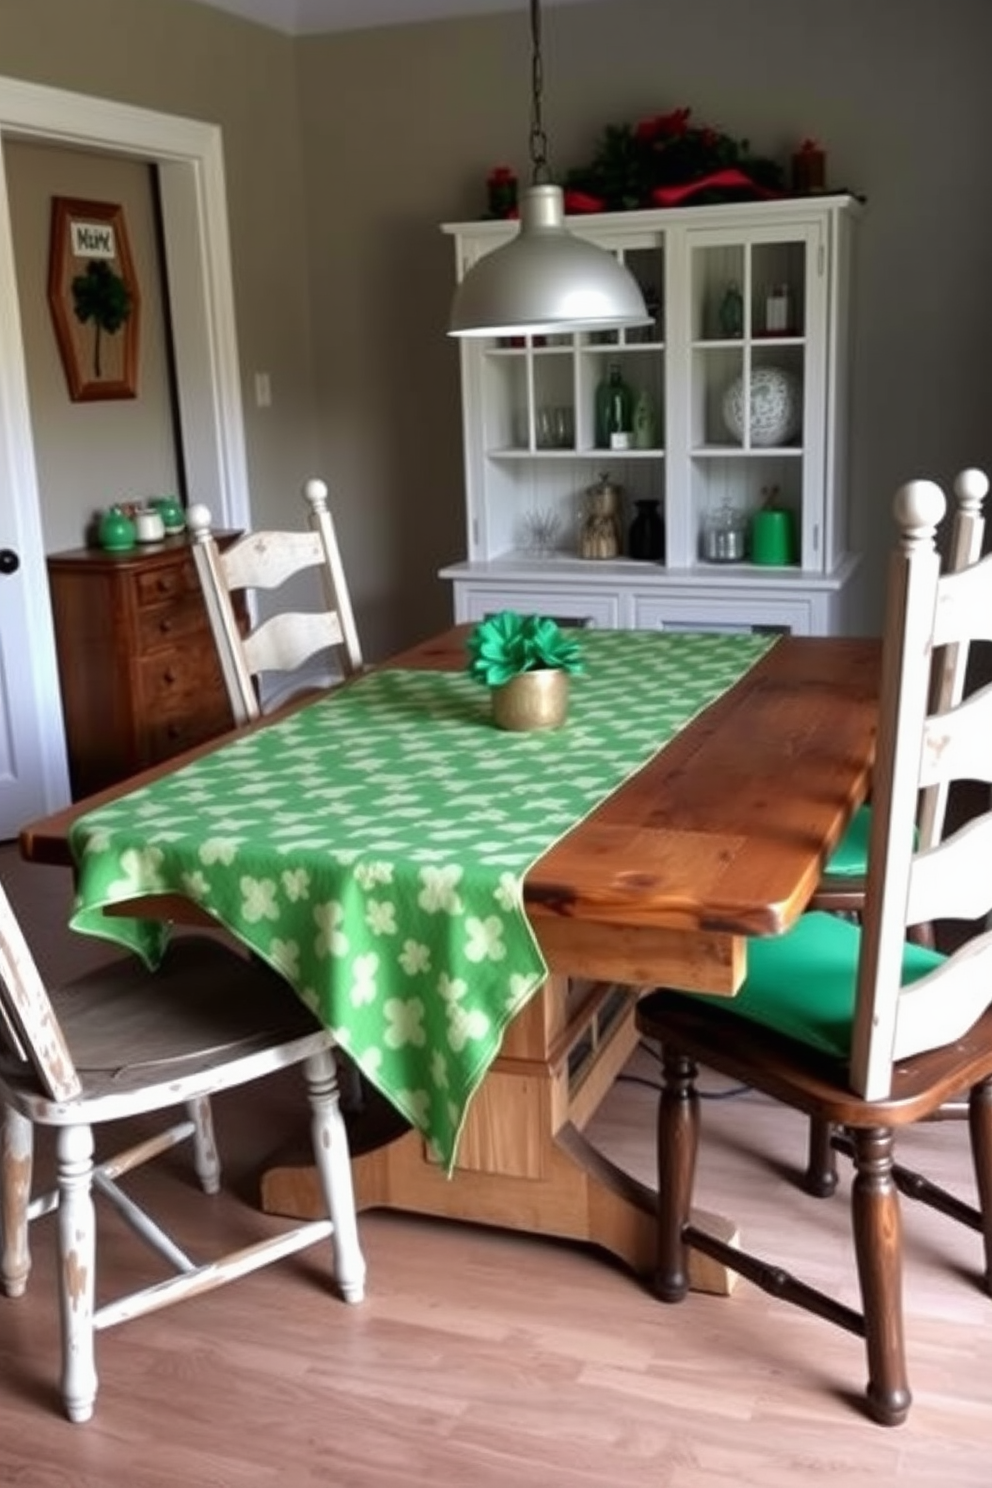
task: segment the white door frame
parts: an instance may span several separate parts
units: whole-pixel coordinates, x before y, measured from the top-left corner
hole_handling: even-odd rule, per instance
[[[221,133],[220,127],[0,76],[0,139],[24,139],[142,159],[158,168],[183,459],[191,498],[208,503],[223,527],[248,527],[250,516]],[[46,811],[58,809],[69,801],[64,737],[19,308],[7,187],[0,149],[0,494],[9,511],[5,515],[5,545],[17,547],[23,568],[31,638],[30,664],[36,692],[36,738]]]

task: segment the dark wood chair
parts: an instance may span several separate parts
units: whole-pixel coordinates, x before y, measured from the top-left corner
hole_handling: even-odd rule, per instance
[[[925,480],[902,487],[894,503],[901,537],[890,571],[870,845],[862,925],[830,913],[808,912],[787,935],[750,941],[746,982],[733,1000],[656,991],[638,1005],[640,1034],[662,1044],[663,1084],[658,1117],[658,1229],[655,1289],[663,1301],[680,1302],[687,1292],[687,1251],[698,1249],[780,1298],[864,1338],[868,1362],[867,1408],[877,1422],[893,1425],[904,1421],[911,1403],[903,1337],[900,1190],[977,1230],[984,1238],[983,1288],[992,1291],[992,934],[984,925],[992,903],[992,817],[987,786],[992,782],[992,684],[981,688],[955,707],[932,702],[931,657],[936,650],[992,639],[992,556],[942,576],[934,538],[946,506],[940,488]],[[853,1158],[852,1223],[862,1309],[850,1308],[790,1275],[787,1270],[708,1235],[689,1219],[700,1121],[696,1074],[701,1063],[842,1131],[835,1139]],[[894,1161],[895,1134],[901,1128],[934,1115],[949,1098],[968,1091],[970,1141],[977,1182],[977,1208],[938,1189]],[[959,778],[984,784],[972,818],[933,846],[917,842],[917,800],[921,791],[934,803]],[[975,934],[948,957],[906,939],[907,926],[952,918],[973,923]]]

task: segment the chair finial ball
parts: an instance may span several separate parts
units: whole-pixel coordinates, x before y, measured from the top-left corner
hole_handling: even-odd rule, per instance
[[[974,467],[962,470],[955,479],[954,490],[960,506],[964,509],[977,513],[989,489],[989,478],[983,470]]]
[[[205,504],[199,503],[191,505],[187,510],[186,521],[188,529],[193,533],[194,537],[201,533],[209,533],[212,523],[211,509]]]
[[[940,486],[930,480],[916,480],[903,485],[896,493],[893,508],[895,520],[899,527],[904,530],[923,529],[935,529],[942,520],[946,510],[946,500]]]
[[[326,501],[328,494],[328,487],[326,482],[318,478],[312,478],[306,481],[303,490],[307,500],[313,502],[321,502]]]

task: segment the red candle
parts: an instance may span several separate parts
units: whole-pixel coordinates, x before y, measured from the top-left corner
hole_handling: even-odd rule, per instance
[[[807,194],[825,190],[826,157],[825,153],[816,140],[809,138],[803,141],[799,149],[792,157],[792,183],[794,191],[800,194]]]

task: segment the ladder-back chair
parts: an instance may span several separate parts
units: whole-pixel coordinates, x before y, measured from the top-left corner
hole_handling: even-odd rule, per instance
[[[311,685],[300,669],[324,652],[330,653],[336,676],[347,679],[363,671],[363,660],[343,565],[328,504],[328,487],[322,479],[308,479],[302,490],[308,513],[308,531],[257,530],[243,535],[222,550],[213,535],[211,513],[204,504],[190,506],[187,518],[199,580],[235,724],[241,726],[262,716],[265,678],[288,678],[289,686],[275,691],[279,702]],[[339,1052],[343,1104],[351,1111],[364,1105],[365,1086],[357,1067]],[[299,583],[319,581],[319,608],[299,609]],[[234,596],[239,594],[250,612],[266,609],[244,626]],[[291,607],[279,609],[276,603],[289,594]]]
[[[808,908],[860,916],[863,911],[872,807],[865,805],[858,812],[828,865]],[[955,507],[945,569],[953,573],[975,562],[981,555],[985,522],[982,507],[990,483],[984,471],[972,468],[961,471],[954,481]],[[838,1181],[833,1127],[812,1121],[809,1130],[808,1157],[803,1182],[809,1192],[823,1198],[835,1192]],[[960,701],[964,689],[969,651],[968,645],[941,648],[932,659],[934,706],[943,711]],[[943,834],[948,798],[946,784],[921,793],[918,803],[918,841],[921,848],[935,844]],[[944,1103],[939,1114],[942,1119],[967,1116],[967,1104],[959,1099]],[[934,926],[927,924],[911,927],[910,937],[927,946],[934,943]]]
[[[931,659],[934,651],[992,639],[992,556],[942,576],[933,537],[946,507],[940,488],[923,480],[901,488],[894,505],[901,538],[890,567],[869,859],[862,925],[829,913],[807,913],[787,935],[749,941],[747,979],[731,1000],[664,992],[650,994],[637,1008],[639,1030],[662,1046],[663,1084],[658,1116],[658,1204],[657,1295],[673,1303],[686,1296],[686,1250],[697,1248],[763,1288],[865,1339],[868,1366],[867,1407],[885,1425],[903,1422],[911,1403],[903,1340],[900,1190],[973,1227],[983,1238],[982,1287],[992,1287],[992,934],[983,927],[992,903],[992,812],[985,787],[970,819],[936,843],[917,842],[919,792],[942,794],[955,780],[992,784],[992,684],[949,706],[933,701]],[[690,1210],[699,1127],[697,1064],[706,1065],[844,1132],[837,1139],[853,1156],[852,1223],[862,1309],[851,1308],[794,1278],[780,1265],[734,1249],[692,1225]],[[975,1207],[902,1169],[893,1158],[896,1131],[933,1115],[950,1096],[968,1091],[969,1129],[978,1200]],[[907,940],[907,927],[945,919],[971,921],[975,934],[948,956]]]
[[[201,503],[190,507],[187,516],[197,570],[234,717],[238,726],[259,717],[263,710],[259,695],[259,679],[265,674],[294,672],[322,651],[330,650],[344,678],[362,671],[363,662],[346,579],[328,503],[328,487],[322,480],[310,479],[302,489],[308,509],[308,531],[256,531],[245,534],[222,551],[213,536],[210,510]],[[244,590],[260,608],[273,603],[278,590],[307,574],[320,578],[322,608],[275,610],[245,629],[240,623],[231,595]]]
[[[97,1393],[95,1332],[222,1285],[330,1236],[336,1285],[347,1302],[363,1297],[365,1266],[359,1243],[346,1131],[339,1107],[332,1038],[278,975],[210,937],[178,936],[157,973],[149,973],[135,958],[119,959],[50,992],[45,986],[6,895],[0,885],[0,1100],[3,1104],[0,1278],[8,1298],[24,1294],[30,1269],[29,1223],[57,1210],[58,1285],[62,1335],[61,1392],[66,1414],[77,1423],[91,1418]],[[132,1169],[192,1136],[198,1177],[207,1194],[220,1190],[220,1168],[210,1116],[210,1096],[302,1062],[311,1110],[314,1157],[329,1218],[296,1226],[205,1263],[195,1263],[118,1181]],[[93,1190],[111,1201],[129,1226],[171,1264],[177,1274],[96,1306],[97,1248]],[[177,1107],[191,1114],[112,1157],[94,1158],[94,1129],[108,1122]],[[57,1129],[57,1185],[54,1192],[31,1198],[34,1126]]]

